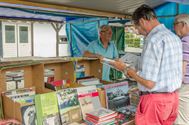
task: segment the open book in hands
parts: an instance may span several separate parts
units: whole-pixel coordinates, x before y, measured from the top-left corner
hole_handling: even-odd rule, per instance
[[[123,66],[123,69],[126,67],[130,67],[130,64],[124,62],[123,64],[122,60],[112,60],[114,59],[105,58],[105,57],[101,60],[101,64],[102,63],[111,67],[117,70],[122,71],[122,70],[121,70]],[[117,64],[118,62],[119,61],[120,63],[120,65],[123,65],[118,67],[120,67],[121,68],[116,68],[117,66],[114,66],[119,64]]]
[[[125,62],[122,61],[124,60],[115,60],[107,58],[103,58],[101,61],[102,63],[111,67],[119,71],[123,72],[125,76],[131,80],[134,80],[130,78],[127,74],[127,73],[124,72],[123,69],[126,69],[124,68],[129,67],[134,69],[136,69],[132,67],[129,63]]]

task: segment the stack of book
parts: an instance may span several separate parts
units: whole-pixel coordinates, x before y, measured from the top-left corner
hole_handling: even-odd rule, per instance
[[[100,108],[96,110],[88,113],[86,113],[86,123],[89,125],[115,125],[117,123],[116,120],[117,112],[107,109],[103,108]]]
[[[33,87],[29,87],[31,88],[26,88],[11,90],[4,92],[3,91],[3,95],[4,95],[12,100],[16,102],[23,103],[32,103],[34,99],[35,93],[35,88]]]
[[[96,85],[100,84],[100,80],[99,79],[92,76],[88,76],[88,77],[77,78],[77,83],[85,86],[90,85]]]

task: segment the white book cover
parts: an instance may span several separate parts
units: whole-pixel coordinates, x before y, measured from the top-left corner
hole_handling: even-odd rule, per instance
[[[82,85],[96,85],[100,84],[100,80],[97,78],[90,78],[86,79],[78,80],[78,83]]]
[[[134,54],[128,53],[125,54],[125,55],[120,58],[120,60],[130,66],[131,68],[138,69],[139,57],[141,57]]]
[[[101,104],[99,98],[98,92],[96,88],[96,86],[87,86],[85,87],[81,87],[77,88],[78,96],[79,101],[82,112],[83,117],[84,121],[86,117],[86,113],[88,113],[95,110],[95,109],[99,109],[101,106]]]
[[[12,100],[16,100],[30,96],[35,95],[35,88],[33,87],[29,88],[25,88],[13,90],[7,91],[3,93],[4,95],[12,99]]]

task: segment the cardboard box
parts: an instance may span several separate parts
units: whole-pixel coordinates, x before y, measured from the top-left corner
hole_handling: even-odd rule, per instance
[[[60,80],[64,80],[67,81],[68,79],[71,84],[74,83],[75,80],[74,75],[74,65],[72,61],[56,60],[58,61],[47,61],[43,62],[43,71],[42,76],[43,80],[43,84],[38,85],[38,87],[42,88],[42,91],[38,92],[41,93],[51,92],[54,91],[47,88],[45,88],[45,80],[47,76],[45,76],[45,71],[48,70],[52,70],[54,72],[53,77],[54,77],[54,81]]]
[[[99,96],[100,102],[102,107],[106,108],[106,101],[105,90],[101,88],[98,88],[97,90],[99,94]]]
[[[12,72],[23,71],[24,85],[23,87],[26,88],[33,87],[31,86],[36,86],[37,90],[37,92],[40,91],[41,88],[38,88],[39,85],[43,83],[43,65],[39,63],[23,64],[22,65],[18,63],[19,64],[15,63],[14,65],[9,66],[5,66],[1,67],[0,72],[0,93],[4,92],[2,91],[7,91],[6,77],[6,73],[8,72]]]
[[[22,116],[21,109],[24,105],[25,106],[33,105],[33,103],[23,103],[25,104],[17,102],[8,97],[3,93],[2,94],[3,103],[4,117],[6,119],[11,119],[13,118],[19,121],[20,122],[22,122]],[[35,91],[35,88],[30,88],[31,90]]]
[[[83,65],[85,69],[85,76],[93,76],[99,79],[102,79],[102,62],[101,64],[99,59],[93,59],[87,58],[85,59],[84,59],[76,61],[76,65]]]

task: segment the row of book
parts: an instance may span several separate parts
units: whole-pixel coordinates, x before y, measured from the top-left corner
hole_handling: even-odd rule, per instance
[[[19,103],[26,104],[21,108],[22,120],[22,125],[48,125],[50,122],[50,125],[58,125],[60,124],[65,125],[83,120],[87,121],[87,124],[92,125],[97,125],[102,123],[109,125],[116,123],[119,115],[122,120],[121,123],[130,120],[128,116],[133,115],[135,111],[135,107],[129,107],[130,103],[130,100],[128,92],[129,88],[127,81],[117,83],[104,85],[103,88],[105,89],[106,101],[106,106],[109,110],[102,108],[99,98],[99,94],[95,85],[76,88],[72,88],[62,89],[58,91],[49,93],[41,94],[35,94],[34,88],[22,89],[8,91],[4,94],[11,99]],[[97,116],[99,115],[93,116],[96,113],[101,115],[106,114],[101,118]],[[104,117],[107,115],[109,117]],[[83,81],[86,82],[86,80]]]
[[[4,97],[5,96],[18,103],[22,103],[23,105],[20,110],[21,110],[22,118],[22,124],[25,125],[56,125],[65,124],[65,125],[69,123],[81,121],[83,117],[84,120],[85,119],[85,115],[86,113],[98,108],[101,107],[100,102],[98,97],[98,93],[95,86],[89,86],[87,87],[82,87],[75,89],[71,88],[67,89],[64,89],[54,92],[42,94],[38,94],[36,95],[34,90],[33,88],[23,89],[14,90],[4,93]]]

